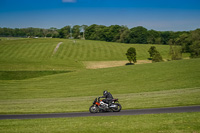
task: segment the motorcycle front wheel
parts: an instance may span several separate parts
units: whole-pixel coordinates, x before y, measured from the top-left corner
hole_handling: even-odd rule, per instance
[[[113,104],[118,106],[114,108],[112,108],[113,110],[113,112],[120,112],[122,108],[120,104],[118,103]]]
[[[90,113],[97,113],[98,111],[98,107],[93,105],[89,108]]]

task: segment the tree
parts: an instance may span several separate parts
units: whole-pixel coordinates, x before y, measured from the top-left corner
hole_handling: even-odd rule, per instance
[[[136,57],[136,49],[132,47],[130,47],[127,51],[126,55],[128,60],[129,60],[130,64],[133,60],[133,63],[136,63],[137,62]]]
[[[85,29],[85,39],[91,40],[95,40],[108,41],[107,38],[106,34],[108,34],[108,27],[107,27],[103,25],[98,25],[94,24],[90,26]]]
[[[180,35],[175,41],[175,45],[178,45],[182,46],[182,52],[189,52],[190,50],[189,46],[190,46],[192,42],[190,38],[189,39],[189,34],[188,33],[184,33]]]
[[[70,26],[66,26],[64,27],[59,30],[60,38],[69,38],[70,36],[70,31],[71,27]]]
[[[151,46],[149,50],[148,51],[150,55],[151,59],[155,53],[156,51],[157,53],[156,47],[155,46]]]
[[[80,37],[80,27],[82,27],[78,25],[74,25],[72,29],[72,35],[74,39],[79,39]]]
[[[170,40],[170,38],[171,32],[167,31],[163,31],[165,32],[161,32],[161,43],[167,45],[169,40]]]
[[[39,32],[35,30],[37,29],[35,29],[31,27],[28,28],[26,28],[27,36],[30,37],[35,37],[36,36],[36,32]]]
[[[163,61],[162,57],[158,51],[157,51],[155,46],[151,46],[149,50],[148,51],[150,55],[151,59],[152,57],[152,62],[158,62]]]
[[[195,41],[190,47],[190,57],[193,58],[200,58],[200,41]]]
[[[147,44],[147,29],[141,26],[137,26],[139,27],[135,27],[131,29],[130,30],[129,39],[130,37],[130,43],[145,44]]]
[[[43,36],[46,38],[46,37],[49,32],[49,30],[47,29],[42,29]]]
[[[160,40],[160,32],[153,30],[149,30],[147,34],[147,43],[150,44],[160,44],[161,43]]]
[[[97,25],[95,24],[88,26],[85,30],[85,39],[92,40],[96,40],[96,33],[95,33]]]
[[[50,34],[49,32],[49,37],[55,38],[58,37],[59,33],[58,34],[58,29],[53,27],[52,26],[49,30]]]
[[[120,38],[118,42],[125,43],[129,43],[129,39],[130,29],[129,31],[128,27],[124,26],[122,26],[120,32]]]
[[[153,54],[152,61],[153,62],[159,62],[163,61],[162,57],[158,51],[157,51]]]
[[[98,25],[96,28],[95,33],[96,31],[96,40],[105,41],[106,41],[106,37],[107,27],[103,25]]]
[[[192,41],[192,43],[190,47],[189,45],[190,51],[191,56],[189,57],[194,58],[199,58],[200,56],[200,29],[196,29],[196,30],[191,32],[190,37]]]
[[[107,28],[106,37],[106,41],[111,42],[117,42],[120,38],[120,34],[121,26],[117,25],[112,25],[108,27]]]
[[[178,60],[182,59],[182,51],[181,53],[182,49],[181,46],[179,46],[175,45],[175,40],[174,39],[170,39],[169,42],[170,47],[169,54],[171,56],[171,60]]]
[[[82,39],[86,40],[85,39],[85,31],[88,26],[86,25],[82,25],[80,28],[81,33],[82,37]]]

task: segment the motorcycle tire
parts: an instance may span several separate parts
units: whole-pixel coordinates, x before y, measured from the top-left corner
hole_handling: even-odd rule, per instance
[[[114,112],[120,112],[122,108],[120,104],[118,103],[113,104],[118,106],[116,107],[118,108],[114,108],[112,109],[113,111]]]
[[[91,106],[89,109],[90,113],[97,113],[98,111],[98,107],[94,106]]]

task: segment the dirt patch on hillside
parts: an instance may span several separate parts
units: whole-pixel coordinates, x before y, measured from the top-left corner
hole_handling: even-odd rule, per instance
[[[63,42],[59,42],[53,52],[52,56],[56,53],[58,49]]]
[[[85,61],[83,62],[87,69],[95,69],[104,68],[115,67],[120,66],[124,66],[128,63],[130,62],[127,61]],[[150,60],[137,60],[137,63],[135,64],[139,64],[152,63],[152,61]]]

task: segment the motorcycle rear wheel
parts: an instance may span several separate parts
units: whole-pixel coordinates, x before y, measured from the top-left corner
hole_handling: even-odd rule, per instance
[[[122,108],[120,104],[118,103],[113,104],[118,106],[115,108],[113,108],[113,112],[120,112]]]
[[[98,107],[94,106],[91,106],[89,109],[90,113],[97,113],[98,111]]]

